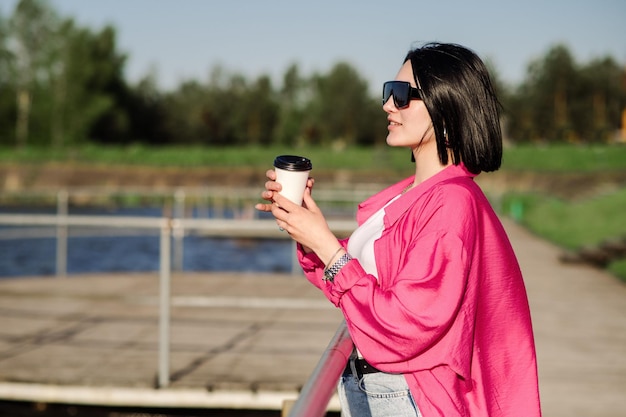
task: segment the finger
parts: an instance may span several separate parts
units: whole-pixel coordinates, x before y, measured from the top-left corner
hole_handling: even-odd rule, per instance
[[[271,212],[271,204],[267,204],[259,203],[254,206],[256,210],[266,212]]]
[[[278,193],[274,193],[274,202],[278,204],[279,207],[283,210],[287,212],[291,212],[298,208],[299,206],[294,203],[290,200],[282,195]]]
[[[261,197],[266,200],[271,201],[273,201],[274,193],[273,191],[269,191],[265,190],[267,191],[262,192]]]
[[[271,191],[281,191],[282,189],[282,185],[279,183],[275,181],[267,181],[265,184],[265,186],[266,190]]]
[[[274,181],[275,181],[276,177],[276,173],[275,170],[271,169],[266,171],[266,177],[271,180]]]
[[[315,202],[312,197],[311,192],[312,191],[310,188],[306,188],[303,196],[303,200],[305,207],[309,210],[313,211],[317,211],[319,209],[318,208]]]
[[[278,202],[275,202],[270,205],[270,210],[277,221],[285,221],[285,217],[288,213],[282,208]]]
[[[285,222],[277,220],[276,222],[280,231],[287,231],[288,226]]]

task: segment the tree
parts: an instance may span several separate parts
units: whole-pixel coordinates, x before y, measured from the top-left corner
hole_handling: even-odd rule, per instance
[[[139,81],[137,85],[129,88],[126,106],[128,110],[128,115],[130,123],[130,130],[129,134],[133,141],[138,141],[153,144],[163,144],[170,143],[173,139],[172,135],[167,129],[167,110],[165,106],[164,94],[160,93],[157,87],[155,74],[152,72]]]
[[[52,52],[48,40],[54,36],[57,19],[56,15],[45,0],[20,0],[17,4],[9,26],[9,46],[11,57],[12,76],[16,90],[16,107],[17,111],[16,132],[16,146],[23,147],[28,143],[30,123],[33,101],[33,93],[39,83],[45,83],[47,74],[40,70],[50,64]]]
[[[8,46],[8,23],[4,17],[0,13],[0,144],[12,142],[14,141],[15,122],[16,118],[15,107],[15,86],[12,81],[11,70],[11,55]]]
[[[91,100],[87,100],[92,110],[93,121],[90,125],[89,133],[91,137],[103,143],[126,143],[130,139],[131,123],[129,119],[129,97],[130,93],[124,77],[124,67],[126,60],[126,55],[117,52],[116,39],[116,30],[111,26],[107,26],[98,33],[94,34],[87,32],[85,37],[89,52],[88,59],[79,60],[73,64],[83,64],[87,61],[90,71],[87,75],[84,91],[90,96]]]
[[[613,133],[620,125],[621,112],[626,102],[626,92],[621,82],[623,71],[611,57],[593,60],[581,69],[582,86],[580,92],[580,99],[575,102],[573,110],[573,124],[582,137],[591,142],[602,141],[606,142],[610,139]]]
[[[182,143],[201,143],[215,145],[268,144],[272,143],[279,111],[276,95],[268,76],[262,75],[250,85],[241,74],[227,75],[222,67],[217,66],[212,70],[208,85],[204,86],[197,82],[186,82],[176,91],[166,97],[166,104],[168,117],[168,129],[176,132],[176,141]]]
[[[278,95],[279,113],[274,135],[276,144],[298,144],[302,142],[301,131],[301,126],[303,120],[307,81],[302,78],[297,64],[291,64],[283,76],[283,85]]]
[[[90,139],[106,142],[118,141],[126,135],[129,129],[129,123],[124,104],[127,91],[122,75],[123,66],[125,58],[115,53],[115,30],[111,27],[106,27],[99,33],[93,33],[87,29],[77,27],[72,20],[67,20],[61,25],[56,38],[54,63],[51,67],[49,90],[52,98],[50,130],[51,143],[55,146],[80,143]]]
[[[361,143],[372,143],[375,136],[372,123],[375,112],[381,113],[380,104],[369,96],[367,82],[362,79],[354,68],[347,63],[341,62],[333,67],[328,75],[314,75],[312,81],[313,96],[306,109],[304,124],[306,138],[309,143],[327,145],[333,143],[347,145]],[[385,120],[381,115],[380,120]]]
[[[509,119],[509,133],[513,136],[525,135],[531,140],[537,141],[556,140],[574,140],[578,138],[573,128],[571,121],[572,100],[576,97],[576,93],[580,87],[580,80],[575,63],[568,49],[562,45],[557,45],[549,50],[543,59],[535,60],[529,64],[527,77],[517,90],[510,102]]]
[[[171,137],[171,142],[177,144],[202,143],[203,139],[221,137],[225,132],[225,119],[221,118],[219,114],[213,112],[213,108],[207,108],[206,103],[212,100],[212,93],[198,82],[189,80],[182,83],[177,90],[165,95],[163,99],[166,117],[165,128]]]
[[[624,106],[625,88],[619,84],[624,71],[609,57],[594,60],[586,66],[578,65],[566,47],[561,44],[551,48],[543,58],[529,64],[527,77],[515,92],[507,100],[508,134],[517,140],[586,142],[606,141],[619,126],[621,110]]]
[[[579,80],[574,61],[568,49],[562,45],[558,45],[549,51],[543,61],[532,64],[530,68],[530,78],[535,81],[534,91],[538,106],[534,117],[538,132],[545,138],[552,138],[556,140],[570,140],[575,139],[570,117],[572,100],[579,86]]]

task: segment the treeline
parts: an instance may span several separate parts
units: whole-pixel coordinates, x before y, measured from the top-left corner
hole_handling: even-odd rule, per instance
[[[251,80],[218,67],[213,68],[207,81],[187,80],[170,92],[160,91],[152,74],[135,84],[128,83],[124,74],[126,55],[117,49],[115,27],[108,26],[98,31],[81,26],[71,18],[59,16],[47,0],[20,0],[9,16],[0,17],[0,146],[24,147],[33,145],[62,147],[87,143],[114,144],[142,143],[147,144],[257,145],[286,143],[308,145],[369,145],[380,142],[385,133],[386,120],[382,112],[379,95],[372,96],[367,81],[349,63],[339,62],[326,73],[302,74],[296,63],[286,70],[279,85],[275,86],[267,74]],[[504,108],[503,121],[506,136],[514,142],[547,141],[602,142],[616,137],[626,105],[626,67],[607,56],[582,64],[577,63],[565,45],[555,45],[541,58],[529,64],[525,80],[518,86],[505,85],[492,70]]]

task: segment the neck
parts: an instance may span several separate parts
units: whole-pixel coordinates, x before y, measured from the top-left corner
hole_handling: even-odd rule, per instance
[[[418,184],[430,178],[443,170],[451,164],[452,159],[450,157],[446,165],[441,164],[435,148],[435,152],[421,152],[421,149],[417,151],[414,151],[415,161],[415,179],[414,184]]]

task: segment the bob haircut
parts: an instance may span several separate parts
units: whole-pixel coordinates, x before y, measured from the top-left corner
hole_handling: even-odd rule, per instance
[[[499,169],[502,157],[502,136],[500,124],[500,104],[498,100],[487,69],[482,60],[472,51],[460,45],[439,43],[429,43],[420,47],[410,50],[405,58],[404,63],[410,60],[415,81],[431,118],[435,134],[439,158],[442,164],[447,164],[451,153],[453,164],[457,165],[462,162],[470,172],[477,174],[483,171],[487,172]]]

